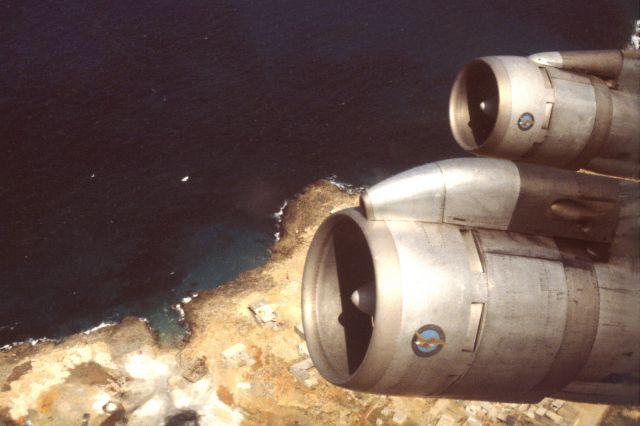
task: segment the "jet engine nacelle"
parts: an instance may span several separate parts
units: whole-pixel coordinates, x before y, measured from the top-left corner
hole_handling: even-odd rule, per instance
[[[536,54],[529,57],[497,56],[476,59],[464,67],[457,76],[452,91],[449,109],[450,120],[454,137],[462,148],[477,155],[510,159],[576,170],[582,168],[617,176],[640,177],[640,100],[638,93],[640,82],[640,52],[633,50],[584,52],[549,52]]]
[[[303,292],[303,319],[305,336],[315,366],[328,381],[347,388],[374,393],[535,402],[549,395],[575,400],[624,403],[637,400],[640,365],[640,301],[638,249],[638,187],[634,183],[540,167],[490,159],[459,159],[439,162],[413,169],[374,186],[362,198],[361,207],[338,212],[322,223],[310,247],[304,273]],[[592,195],[583,199],[586,189]]]
[[[303,275],[302,306],[304,332],[312,360],[323,377],[339,386],[372,393],[508,401],[535,402],[546,396],[589,402],[639,404],[640,388],[640,185],[635,181],[566,170],[585,166],[619,176],[638,175],[638,92],[628,75],[639,76],[638,62],[624,62],[631,55],[618,52],[619,62],[604,61],[616,57],[612,52],[590,53],[588,57],[570,54],[541,54],[533,59],[505,57],[482,58],[465,67],[455,82],[450,107],[451,126],[456,139],[465,149],[486,156],[527,160],[519,163],[501,159],[468,158],[442,161],[415,168],[381,182],[362,194],[359,207],[334,213],[321,224],[310,246]]]

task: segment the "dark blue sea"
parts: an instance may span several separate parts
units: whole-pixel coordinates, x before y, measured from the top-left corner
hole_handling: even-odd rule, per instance
[[[179,1],[1,0],[0,5],[0,345],[31,338],[55,338],[132,314],[148,318],[165,336],[179,335],[178,318],[171,305],[194,293],[214,287],[267,260],[278,224],[273,214],[306,185],[329,174],[356,185],[369,184],[404,169],[426,162],[462,154],[448,131],[448,94],[457,70],[473,57],[497,54],[527,55],[542,50],[621,48],[627,41],[638,13],[636,1],[378,1]]]

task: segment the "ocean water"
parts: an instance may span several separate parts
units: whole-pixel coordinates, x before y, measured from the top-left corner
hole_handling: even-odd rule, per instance
[[[449,134],[447,118],[448,94],[457,70],[473,57],[496,54],[524,55],[547,50],[615,48],[625,45],[638,12],[636,1],[498,1],[418,2],[363,0],[349,2],[273,1],[194,1],[185,3],[165,0],[125,2],[4,0],[0,6],[0,345],[35,337],[57,337],[130,315],[144,316],[168,338],[180,335],[179,317],[172,305],[197,292],[214,287],[267,260],[278,225],[272,213],[307,184],[330,175],[355,184],[369,184],[414,165],[462,154]]]

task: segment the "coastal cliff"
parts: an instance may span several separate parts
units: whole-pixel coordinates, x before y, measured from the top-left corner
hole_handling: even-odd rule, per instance
[[[375,425],[388,424],[491,424],[525,422],[532,424],[598,424],[606,417],[605,423],[638,421],[638,410],[576,403],[547,399],[536,405],[495,403],[377,396],[347,391],[329,384],[320,377],[308,357],[300,323],[300,289],[306,251],[317,227],[330,212],[357,204],[357,195],[346,193],[327,181],[319,181],[305,189],[284,211],[280,240],[273,247],[271,260],[261,267],[243,273],[233,281],[183,301],[177,308],[183,311],[189,337],[177,347],[165,347],[144,320],[130,317],[117,324],[70,336],[60,341],[29,342],[16,345],[0,353],[0,425],[124,425],[305,424]]]

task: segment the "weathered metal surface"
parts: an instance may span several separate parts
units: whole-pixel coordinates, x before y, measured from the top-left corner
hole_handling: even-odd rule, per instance
[[[446,223],[486,229],[508,230],[521,233],[598,242],[610,242],[616,228],[619,209],[617,198],[619,181],[593,175],[579,174],[568,171],[493,159],[466,158],[438,162],[412,169],[372,187],[363,195],[361,204],[367,220],[415,221],[433,223]]]
[[[630,73],[636,73],[638,56],[613,50],[592,53],[546,53],[527,58],[505,57],[480,58],[464,68],[455,83],[450,105],[453,135],[466,150],[483,155],[524,160],[546,166],[492,159],[453,159],[417,167],[374,186],[361,197],[360,207],[334,213],[320,226],[310,247],[303,279],[303,320],[309,351],[319,372],[329,381],[351,389],[375,393],[530,402],[549,396],[592,402],[639,404],[640,360],[640,186],[637,182],[564,170],[584,166],[626,177],[640,174],[640,111],[638,93],[628,90]]]
[[[634,51],[611,50],[588,52],[545,52],[525,58],[506,56],[495,56],[476,59],[463,68],[457,76],[452,92],[449,109],[451,125],[454,136],[461,147],[478,155],[509,159],[576,170],[582,168],[617,176],[640,177],[640,56]],[[483,104],[497,98],[497,112],[490,114]]]

